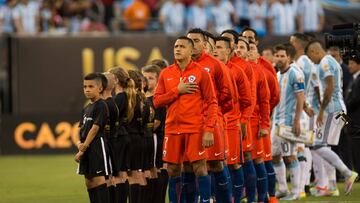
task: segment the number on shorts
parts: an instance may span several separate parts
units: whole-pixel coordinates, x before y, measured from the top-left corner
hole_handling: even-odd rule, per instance
[[[290,148],[289,145],[289,143],[287,142],[282,142],[281,145],[282,149],[284,153],[288,153]]]
[[[317,129],[316,132],[316,137],[318,140],[322,140],[323,134],[322,135],[322,130],[321,129]]]

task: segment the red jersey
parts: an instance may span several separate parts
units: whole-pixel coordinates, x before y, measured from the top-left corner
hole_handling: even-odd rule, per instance
[[[229,68],[229,69],[234,82],[233,86],[235,90],[235,94],[234,99],[235,99],[234,104],[235,105],[238,112],[234,111],[231,111],[227,116],[229,120],[228,121],[234,120],[235,118],[240,119],[240,116],[246,114],[246,112],[249,112],[248,108],[251,108],[251,88],[248,80],[247,77],[242,69],[238,66],[230,61],[225,65]],[[241,118],[240,122],[246,122],[247,120],[242,117]]]
[[[210,73],[214,86],[216,94],[218,100],[218,104],[222,113],[224,114],[228,112],[232,109],[232,99],[231,88],[232,88],[230,75],[227,70],[225,66],[221,65],[223,63],[219,61],[219,60],[212,56],[203,52],[199,57],[197,60],[197,63]]]
[[[248,80],[250,85],[251,95],[251,107],[244,110],[246,111],[242,113],[242,120],[249,120],[253,112],[255,107],[256,97],[256,90],[255,85],[256,87],[256,81],[254,77],[254,72],[252,67],[249,62],[235,55],[230,59],[231,62],[235,64],[242,69],[247,77]]]
[[[269,99],[270,107],[270,113],[274,109],[279,102],[280,100],[280,92],[279,85],[277,79],[276,73],[274,68],[269,62],[264,59],[260,60],[258,60],[258,63],[263,71],[263,72],[265,75],[270,92],[270,101]]]
[[[153,99],[155,108],[167,106],[167,113],[165,125],[165,130],[167,134],[201,133],[205,131],[208,132],[213,132],[215,124],[218,107],[215,93],[210,75],[198,64],[192,61],[191,61],[183,72],[181,71],[178,65],[174,64],[168,67],[161,72],[154,95],[154,99]],[[199,88],[193,94],[179,94],[178,89],[180,78],[184,78],[186,79],[185,83],[190,82],[196,82]],[[204,120],[204,105],[207,105],[207,115]]]
[[[252,115],[252,119],[256,119],[260,120],[260,128],[265,129],[269,129],[270,127],[270,106],[269,102],[270,98],[270,93],[268,85],[264,74],[262,70],[260,65],[259,65],[254,62],[248,62],[252,65],[254,72],[254,76],[256,83],[256,101],[254,110]]]

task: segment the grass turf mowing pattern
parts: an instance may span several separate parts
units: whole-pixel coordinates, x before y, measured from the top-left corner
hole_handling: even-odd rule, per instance
[[[77,165],[73,160],[73,155],[48,155],[44,156],[0,156],[0,203],[85,203],[89,202],[87,193],[84,181],[84,177],[76,174]],[[295,202],[323,203],[348,202],[360,202],[360,184],[355,184],[351,196],[343,196],[343,184],[339,184],[339,188],[341,193],[341,197],[310,197]]]

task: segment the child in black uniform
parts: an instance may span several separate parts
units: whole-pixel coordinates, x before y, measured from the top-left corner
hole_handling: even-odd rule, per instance
[[[108,72],[114,74],[116,83],[115,88],[115,102],[119,110],[119,114],[118,121],[119,119],[118,137],[111,142],[112,147],[115,159],[113,161],[113,167],[117,174],[115,178],[116,189],[118,192],[118,203],[127,203],[127,199],[129,191],[129,185],[127,172],[130,171],[130,138],[127,131],[128,125],[128,120],[132,120],[134,116],[134,109],[136,105],[136,92],[135,88],[134,83],[130,78],[127,72],[122,68],[118,67],[114,67]]]
[[[151,131],[154,137],[152,142],[153,146],[151,155],[152,155],[153,162],[152,163],[154,168],[151,171],[153,177],[157,177],[157,179],[150,180],[150,184],[152,185],[151,189],[152,199],[148,202],[161,203],[165,203],[165,199],[168,179],[167,171],[164,169],[162,159],[162,150],[164,135],[164,127],[166,116],[166,109],[164,108],[155,109],[153,103],[153,96],[155,88],[156,87],[161,70],[157,65],[149,65],[142,68],[143,75],[147,78],[148,82],[148,90],[146,93],[146,104],[150,104],[150,109],[154,109],[154,115],[151,120],[149,119],[146,131]]]
[[[105,103],[101,98],[101,94],[107,85],[105,76],[100,73],[92,73],[84,77],[83,88],[85,97],[91,101],[83,110],[82,117],[79,124],[80,130],[80,140],[77,144],[79,151],[75,156],[75,161],[79,163],[78,170],[78,174],[81,174],[85,176],[85,182],[88,189],[89,197],[91,203],[109,203],[109,196],[108,189],[106,184],[105,177],[109,175],[108,160],[108,152],[106,140],[104,138],[104,130],[106,123],[106,119],[107,117]]]

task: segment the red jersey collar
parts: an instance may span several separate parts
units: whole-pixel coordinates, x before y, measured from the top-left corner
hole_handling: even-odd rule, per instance
[[[187,65],[184,71],[188,70],[192,68],[194,64],[194,61],[192,60],[191,59],[188,65]],[[179,66],[175,60],[174,64],[176,68],[180,71],[181,71],[180,67]]]

